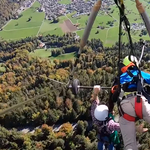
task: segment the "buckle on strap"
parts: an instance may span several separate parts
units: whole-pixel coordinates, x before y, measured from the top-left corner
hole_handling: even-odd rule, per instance
[[[141,101],[142,92],[138,92],[137,95],[137,101],[136,99],[137,103],[138,103],[142,102]]]
[[[137,96],[141,97],[143,95],[141,94],[137,94]]]

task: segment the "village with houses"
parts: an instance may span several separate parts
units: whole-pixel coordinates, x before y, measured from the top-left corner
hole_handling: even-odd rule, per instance
[[[71,3],[69,4],[62,4],[58,2],[62,0],[38,0],[41,4],[41,6],[38,11],[43,12],[45,12],[45,19],[49,20],[53,20],[55,17],[55,19],[61,16],[75,12],[71,17],[74,18],[76,18],[83,15],[90,15],[90,13],[92,9],[93,6],[97,0],[91,0],[87,1],[83,0],[71,0]],[[101,11],[107,12],[107,8],[108,9],[110,5],[111,6],[115,5],[114,1],[104,0],[103,0],[101,8]],[[131,29],[134,30],[140,30],[145,29],[145,28],[144,24],[133,23],[132,25],[131,23]]]
[[[80,31],[78,33],[81,33],[85,28],[85,24],[86,26],[88,21],[87,18],[84,20],[84,16],[89,16],[91,12],[93,7],[97,0],[68,0],[67,3],[61,2],[64,0],[26,0],[22,2],[21,6],[17,11],[16,15],[14,19],[18,19],[23,16],[23,12],[27,9],[28,9],[36,2],[40,3],[39,7],[35,8],[37,12],[41,12],[44,14],[43,17],[44,20],[48,20],[53,23],[58,23],[61,16],[65,16],[66,18],[63,23],[61,22],[59,26],[62,30],[62,32],[66,34],[71,32],[76,33],[75,36],[76,34],[75,39],[79,39],[80,36],[75,32]],[[100,29],[106,29],[113,28],[118,25],[116,24],[118,23],[114,23],[119,21],[119,18],[117,18],[113,16],[114,8],[116,5],[114,1],[104,0],[102,0],[102,5],[98,14],[100,17],[104,15],[108,16],[107,17],[104,24],[103,25],[103,20],[99,20],[101,21],[101,23],[99,22],[96,27],[97,32],[96,30],[95,34],[98,34]],[[144,24],[139,22],[137,24],[137,20],[135,17],[134,21],[136,21],[129,24],[131,25],[131,29],[134,33],[138,30],[142,30],[142,34],[139,35],[146,35],[147,33],[145,29],[145,25]],[[0,27],[0,31],[3,31],[3,29],[7,24],[1,28]],[[32,16],[31,15],[28,20],[29,23],[32,18]],[[78,21],[82,18],[84,21]],[[46,45],[42,46],[43,42],[40,47],[44,47]],[[72,20],[76,20],[73,24]],[[16,26],[18,26],[18,23],[16,23]],[[124,25],[122,29],[125,29]],[[131,9],[129,12],[132,13]],[[59,27],[56,27],[55,30]],[[112,19],[108,18],[111,17]]]
[[[22,5],[17,11],[18,14],[21,14],[22,12],[23,11],[27,8],[31,7],[31,6],[35,0],[25,0]]]
[[[46,13],[45,14],[45,19],[48,20],[52,21],[55,19],[56,19],[61,16],[62,16],[73,13],[72,14],[71,18],[76,18],[83,15],[90,15],[91,11],[93,6],[97,0],[87,0],[89,1],[83,0],[70,0],[72,1],[68,4],[61,4],[60,1],[62,0],[37,0],[41,5],[42,6],[38,8],[37,11]],[[102,1],[101,12],[105,12],[107,14],[112,17],[108,12],[108,8],[111,6],[115,5],[114,1],[104,0]],[[17,10],[18,14],[20,14],[25,10],[28,8],[30,8],[32,5],[36,0],[25,0],[20,8]],[[142,23],[132,23],[131,26],[131,30],[140,30],[145,29],[145,25]],[[78,27],[78,24],[74,24],[74,26]],[[79,28],[79,30],[82,30],[82,28]],[[113,20],[116,21],[118,20]],[[97,27],[100,28],[102,27]]]
[[[42,5],[39,11],[44,11],[46,14],[46,19],[51,20],[54,18],[56,18],[60,16],[74,12],[76,12],[77,13],[72,16],[73,17],[77,17],[81,15],[90,14],[91,11],[94,4],[95,4],[96,0],[85,1],[83,0],[72,0],[70,4],[60,4],[58,0],[38,0],[41,4]],[[104,9],[110,6],[110,5],[114,5],[114,2],[112,1],[104,0],[102,4],[101,10],[106,10]]]

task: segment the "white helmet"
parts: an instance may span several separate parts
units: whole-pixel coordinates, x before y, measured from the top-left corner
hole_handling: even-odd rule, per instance
[[[98,106],[97,106],[94,112],[94,116],[97,120],[101,121],[105,121],[107,119],[108,115],[108,107],[105,105],[100,105]]]

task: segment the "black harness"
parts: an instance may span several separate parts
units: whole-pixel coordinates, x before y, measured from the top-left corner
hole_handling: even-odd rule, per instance
[[[124,96],[124,92],[130,92],[137,91],[137,102],[139,103],[141,102],[141,98],[143,87],[143,79],[141,75],[141,71],[140,70],[136,65],[136,63],[134,63],[135,65],[133,68],[128,68],[126,72],[127,72],[130,77],[133,77],[133,79],[132,81],[127,83],[123,85],[121,85],[120,81],[120,77],[122,73],[121,70],[121,69],[123,66],[123,64],[121,62],[121,43],[122,27],[122,23],[124,22],[128,35],[130,47],[129,59],[131,62],[131,55],[133,55],[135,54],[133,45],[132,40],[130,33],[130,24],[126,16],[125,15],[125,11],[124,13],[125,7],[123,3],[123,0],[114,0],[118,8],[120,13],[120,17],[119,32],[119,52],[118,69],[118,88],[116,92],[117,92],[118,99],[117,102],[119,110],[120,115],[123,115],[124,113],[121,107],[120,106],[120,102],[125,98]],[[128,86],[133,83],[135,83],[137,84],[137,88],[132,89],[128,89]],[[131,72],[132,69],[136,69],[138,70],[138,74],[135,78],[134,76]]]

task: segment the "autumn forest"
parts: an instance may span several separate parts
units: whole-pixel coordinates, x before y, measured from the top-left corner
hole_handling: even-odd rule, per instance
[[[30,99],[34,98],[34,100],[14,110],[0,116],[0,149],[4,150],[13,149],[41,150],[45,149],[58,150],[77,150],[81,149],[90,150],[97,150],[97,145],[96,130],[92,127],[90,111],[91,103],[91,96],[92,90],[81,89],[78,95],[74,95],[65,85],[49,80],[52,79],[66,83],[67,84],[71,70],[74,64],[74,60],[62,60],[54,59],[53,61],[39,57],[34,57],[30,55],[31,52],[35,52],[39,46],[40,42],[45,43],[46,47],[45,51],[50,50],[47,48],[52,48],[52,53],[55,57],[64,53],[75,52],[76,56],[79,49],[80,40],[76,40],[73,34],[67,34],[59,38],[57,35],[49,35],[32,38],[28,38],[13,42],[4,41],[0,43],[0,49],[1,67],[5,67],[5,71],[1,71],[0,82],[0,112],[22,102],[24,102]],[[101,40],[91,39],[93,40],[87,42],[87,44],[83,50],[80,57],[73,77],[79,79],[81,85],[92,85],[111,86],[114,78],[117,74],[118,47],[118,43],[115,43],[113,47],[103,47]],[[141,145],[141,150],[146,150],[149,146],[149,140],[150,134],[148,132],[138,136],[138,140]],[[150,62],[149,64],[150,55],[148,47],[145,51],[141,65],[141,69],[150,72]],[[40,127],[33,133],[24,133],[17,131],[17,127],[26,127],[25,126]],[[99,96],[100,96],[102,103],[107,104],[109,94],[109,91],[102,91]],[[129,45],[123,44],[122,48],[124,57],[129,51]],[[136,52],[139,56],[142,45],[138,42],[133,45],[137,48]],[[53,131],[53,125],[62,125],[59,131]],[[147,123],[145,126],[150,127]],[[72,124],[76,124],[75,128]],[[147,40],[148,45],[150,44]]]

